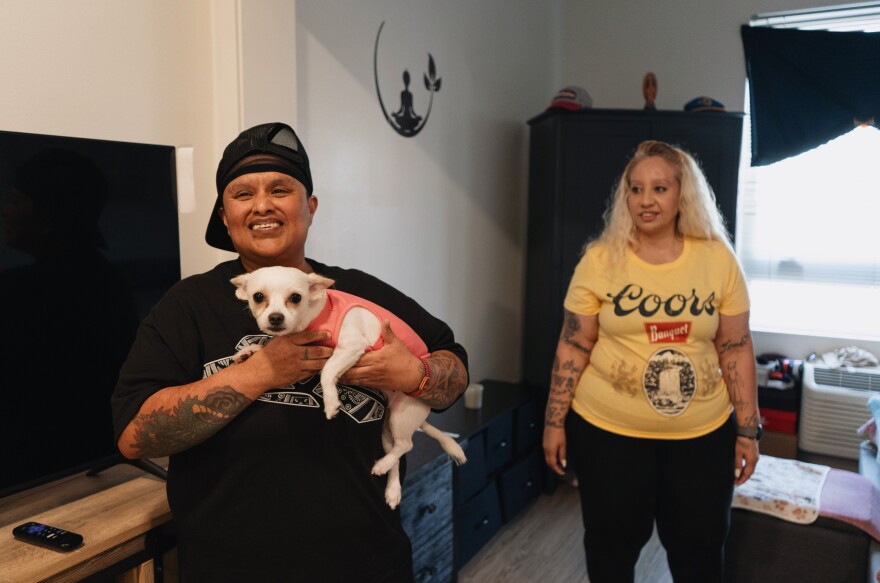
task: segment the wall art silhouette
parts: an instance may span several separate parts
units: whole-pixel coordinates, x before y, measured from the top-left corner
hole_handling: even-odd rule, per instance
[[[423,76],[425,88],[429,91],[429,102],[424,118],[416,113],[413,101],[413,95],[409,88],[411,80],[408,70],[403,71],[402,78],[404,87],[400,94],[400,107],[396,112],[389,114],[385,108],[379,84],[377,59],[379,40],[385,23],[383,20],[378,30],[374,48],[374,76],[379,104],[385,118],[391,127],[400,135],[406,137],[412,137],[418,134],[424,127],[430,115],[434,94],[440,90],[441,84],[441,79],[437,77],[435,64],[432,55],[428,52],[428,69]]]

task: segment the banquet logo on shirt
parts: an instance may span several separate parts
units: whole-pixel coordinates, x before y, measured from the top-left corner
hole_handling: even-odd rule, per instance
[[[653,344],[662,343],[683,343],[687,341],[690,332],[692,328],[691,322],[665,322],[661,323],[645,323],[644,325],[648,338],[648,342]]]

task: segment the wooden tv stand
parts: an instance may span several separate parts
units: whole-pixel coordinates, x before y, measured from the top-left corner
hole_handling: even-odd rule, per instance
[[[99,573],[107,579],[121,574],[126,581],[153,581],[162,579],[163,555],[174,546],[174,530],[162,480],[133,467],[123,464],[106,469],[97,476],[89,476],[84,473],[0,499],[0,583],[59,582],[81,581]],[[64,553],[43,548],[13,539],[12,532],[13,527],[30,520],[38,521],[79,533],[84,536],[84,544],[73,551]]]

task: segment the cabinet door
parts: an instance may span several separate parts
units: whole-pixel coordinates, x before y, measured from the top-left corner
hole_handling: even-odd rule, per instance
[[[561,137],[565,120],[559,116],[545,118],[531,126],[530,133],[529,189],[527,229],[525,296],[525,307],[523,319],[523,375],[525,381],[539,387],[548,387],[550,380],[550,368],[560,330],[562,307],[559,301],[563,294],[561,237],[566,184],[571,183],[572,177],[566,178],[561,168],[565,167],[563,155],[566,149]]]
[[[517,462],[500,476],[500,486],[503,521],[507,523],[520,513],[526,506],[540,494],[544,487],[544,483],[546,466],[544,461],[542,448],[534,448],[530,454]]]
[[[514,432],[513,413],[509,411],[500,415],[487,424],[485,431],[486,463],[486,473],[492,473],[507,463],[513,456],[513,438]]]
[[[571,277],[585,245],[600,234],[604,226],[604,214],[610,201],[612,193],[627,161],[640,142],[647,138],[651,129],[648,123],[622,119],[601,119],[578,119],[564,126],[561,156],[562,164],[561,245],[562,260],[561,269],[558,275],[562,279],[561,292],[556,305],[561,306]]]
[[[530,192],[528,234],[524,355],[524,380],[538,386],[549,386],[551,367],[562,324],[563,302],[572,274],[586,244],[600,233],[604,225],[604,214],[614,187],[628,159],[637,145],[649,136],[650,126],[648,122],[614,116],[591,116],[583,118],[565,117],[545,120],[532,127]]]
[[[546,404],[546,399],[537,397],[518,407],[514,412],[514,438],[515,454],[518,456],[531,447],[541,443],[543,435],[543,423]]]
[[[497,487],[493,480],[486,488],[465,504],[457,518],[462,519],[455,526],[457,551],[456,558],[456,569],[460,569],[465,564],[494,536],[502,526],[502,516]]]
[[[484,433],[480,432],[469,438],[464,449],[468,462],[455,468],[456,484],[456,493],[459,499],[455,504],[461,504],[468,500],[486,485],[488,472],[486,463]]]

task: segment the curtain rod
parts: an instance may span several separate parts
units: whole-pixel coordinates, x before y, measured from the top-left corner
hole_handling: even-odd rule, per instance
[[[848,11],[854,11],[858,14],[860,10],[866,10],[871,11],[880,9],[880,1],[873,1],[871,2],[864,2],[847,4],[843,4],[826,7],[820,7],[785,11],[762,13],[755,14],[751,17],[755,19],[789,16],[824,14],[830,15],[834,13]]]
[[[788,12],[777,12],[752,15],[749,26],[766,26],[787,27],[808,26],[812,24],[822,24],[821,28],[830,28],[834,26],[845,26],[849,25],[859,29],[863,23],[876,28],[877,22],[880,17],[880,2],[868,2],[860,4],[849,4],[826,10],[817,9],[811,10],[799,10]]]
[[[825,20],[844,18],[850,18],[867,15],[875,15],[880,13],[880,2],[865,2],[807,9],[753,14],[751,20],[754,25],[759,21],[764,24],[769,24],[779,22],[809,21],[818,18]]]

